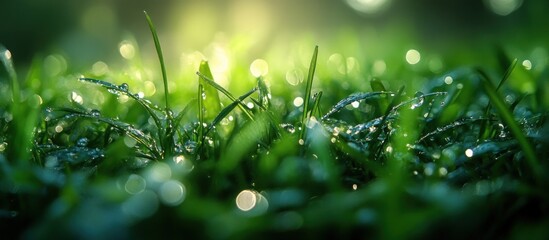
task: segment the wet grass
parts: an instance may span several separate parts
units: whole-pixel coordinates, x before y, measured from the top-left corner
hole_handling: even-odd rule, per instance
[[[443,236],[450,238],[543,238],[549,234],[546,228],[549,202],[547,170],[548,148],[547,106],[542,93],[545,79],[540,75],[533,93],[526,94],[507,85],[516,70],[516,61],[504,60],[506,72],[500,73],[481,68],[462,68],[433,76],[418,89],[394,81],[391,88],[378,79],[368,80],[369,88],[359,91],[332,88],[333,82],[314,76],[321,49],[314,47],[305,83],[300,85],[303,104],[284,102],[289,97],[273,95],[263,76],[256,77],[254,86],[237,97],[214,79],[208,62],[201,63],[192,81],[197,81],[195,93],[191,96],[168,98],[170,91],[160,44],[151,17],[145,15],[153,36],[162,74],[165,106],[158,106],[126,83],[116,84],[95,77],[71,76],[95,94],[107,93],[111,95],[103,106],[87,106],[73,93],[70,102],[59,105],[36,104],[36,97],[41,90],[28,85],[20,86],[7,50],[0,48],[0,54],[9,81],[2,82],[0,157],[0,226],[10,237],[41,238],[69,237],[74,238],[149,238],[172,235],[206,238],[254,238],[260,236],[315,238],[433,238]],[[175,98],[184,98],[185,106],[176,106],[170,102]],[[40,69],[36,67],[30,70],[28,84]],[[496,88],[493,79],[502,79]]]

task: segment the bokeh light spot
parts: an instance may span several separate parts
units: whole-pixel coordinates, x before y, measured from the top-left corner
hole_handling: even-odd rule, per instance
[[[181,203],[185,199],[186,193],[186,189],[184,185],[178,181],[174,180],[169,180],[171,181],[164,182],[161,186],[159,190],[159,196],[162,202],[166,204],[166,205],[175,206]]]
[[[380,12],[386,8],[389,4],[390,0],[346,0],[347,3],[350,7],[359,12],[367,14],[375,14]]]
[[[126,41],[122,41],[119,45],[119,51],[122,57],[129,60],[130,59],[132,59],[135,55],[135,48],[131,42],[124,40]]]
[[[414,49],[411,49],[407,51],[406,56],[406,60],[409,64],[414,65],[418,63],[421,59],[421,57],[420,52]]]
[[[485,3],[490,10],[495,13],[502,16],[506,16],[517,10],[522,4],[523,0],[489,0],[485,1]]]
[[[265,60],[261,59],[255,59],[250,66],[250,70],[253,76],[256,77],[265,76],[268,72],[268,64]]]
[[[531,70],[532,68],[532,64],[530,60],[524,60],[522,63],[523,67],[527,70]]]
[[[295,107],[299,107],[303,105],[304,101],[304,99],[300,97],[296,97],[293,101],[293,103]]]

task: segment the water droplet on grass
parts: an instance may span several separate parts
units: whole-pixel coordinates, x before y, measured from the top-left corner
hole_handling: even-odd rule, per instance
[[[94,109],[90,111],[90,114],[95,117],[99,117],[100,115],[100,111],[96,109]]]
[[[84,137],[85,138],[82,138],[78,139],[77,144],[77,146],[82,147],[86,147],[88,145],[89,141],[88,139]]]
[[[129,87],[130,86],[126,83],[123,83],[118,86],[122,91],[128,91]]]
[[[185,142],[184,146],[185,150],[186,151],[191,154],[195,152],[197,145],[198,144],[194,141],[188,140],[190,141]]]
[[[411,109],[415,109],[422,106],[424,102],[424,98],[423,95],[425,95],[421,92],[416,92],[415,97],[416,98],[410,108]]]

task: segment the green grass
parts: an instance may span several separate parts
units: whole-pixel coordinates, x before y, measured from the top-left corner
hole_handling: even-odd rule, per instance
[[[112,79],[76,74],[64,76],[77,84],[64,89],[60,82],[49,86],[31,84],[37,79],[53,81],[43,74],[39,63],[31,65],[27,81],[19,81],[10,59],[4,54],[0,56],[6,72],[1,72],[0,154],[0,227],[8,237],[41,238],[155,238],[165,236],[224,239],[256,238],[262,236],[312,238],[437,238],[442,235],[452,238],[543,238],[549,234],[545,227],[548,223],[547,162],[549,158],[547,131],[547,108],[541,93],[547,81],[541,76],[531,76],[537,84],[535,92],[526,94],[511,85],[525,76],[514,61],[503,61],[506,72],[501,73],[485,67],[465,67],[436,74],[408,70],[390,74],[398,79],[428,79],[420,84],[373,78],[356,83],[350,75],[334,80],[330,72],[322,68],[326,59],[320,47],[313,48],[305,81],[289,91],[289,86],[276,86],[273,78],[287,71],[270,69],[272,76],[261,76],[250,81],[234,79],[254,86],[236,90],[215,81],[208,62],[202,61],[195,74],[184,79],[185,89],[171,93],[159,39],[151,19],[146,13],[159,61],[164,92],[147,98],[137,91],[139,82],[114,73]],[[239,192],[257,200],[248,212],[237,207]],[[303,97],[303,104],[295,107],[291,101],[297,96]],[[164,108],[154,104],[159,98],[165,100]],[[101,105],[93,101],[94,96],[103,96]],[[502,79],[496,88],[489,79]],[[344,82],[361,87],[342,88]],[[36,104],[36,95],[45,102]],[[48,91],[58,94],[48,97]]]

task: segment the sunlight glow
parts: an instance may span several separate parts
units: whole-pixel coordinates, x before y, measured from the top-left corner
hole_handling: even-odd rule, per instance
[[[418,51],[414,49],[411,49],[407,51],[406,56],[406,60],[409,64],[413,65],[417,64],[421,60],[421,56],[419,52],[420,51]]]

